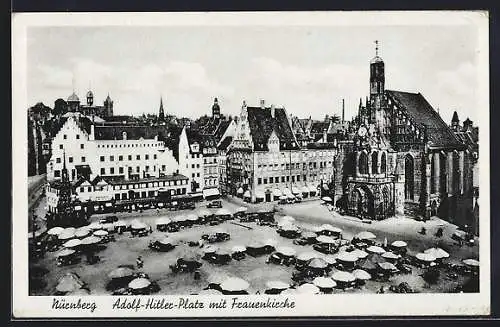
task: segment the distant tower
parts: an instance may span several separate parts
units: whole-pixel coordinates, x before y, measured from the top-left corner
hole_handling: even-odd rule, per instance
[[[67,101],[68,107],[68,111],[73,112],[78,112],[80,107],[80,101],[78,97],[74,91],[73,92],[68,98]]]
[[[110,117],[113,116],[113,101],[110,97],[109,92],[107,96],[107,97],[104,102],[105,111],[105,115],[106,117]]]
[[[451,122],[451,126],[454,131],[458,131],[459,129],[459,119],[458,115],[456,111],[454,111]]]
[[[87,104],[90,108],[93,104],[93,100],[94,98],[93,93],[89,88],[89,90],[86,95],[87,100]]]
[[[212,108],[212,114],[213,118],[220,118],[220,107],[218,103],[218,99],[216,98],[214,98],[214,102]]]
[[[375,41],[375,46],[376,54],[374,58],[370,62],[370,98],[384,93],[385,76],[384,69],[384,62],[380,56],[379,58],[379,46],[378,41]]]
[[[160,104],[158,119],[159,123],[161,122],[165,122],[165,117],[163,105],[162,99],[161,97]]]

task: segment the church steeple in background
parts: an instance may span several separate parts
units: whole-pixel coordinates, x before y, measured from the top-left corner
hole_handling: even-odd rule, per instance
[[[158,119],[159,122],[163,122],[165,121],[165,117],[163,104],[162,97],[160,99],[160,105]]]

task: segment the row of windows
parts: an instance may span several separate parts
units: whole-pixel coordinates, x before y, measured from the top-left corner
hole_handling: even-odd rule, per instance
[[[307,181],[307,177],[308,176],[304,175],[301,177],[301,175],[296,175],[291,176],[287,175],[288,176],[281,176],[281,183],[287,182],[290,182],[290,177],[292,182],[296,182],[294,181],[300,182],[301,178],[304,180],[302,181]],[[275,176],[277,177],[262,178],[258,178],[258,185],[265,184],[267,184],[280,183],[280,176]]]
[[[130,194],[126,193],[116,193],[114,197],[116,201],[117,200],[127,200],[130,195],[130,199],[145,198],[149,198],[157,196],[158,192],[156,191],[144,191],[140,192],[134,192]],[[186,194],[187,192],[186,188],[180,188],[182,189],[172,190],[173,192],[174,190],[174,194],[181,195]]]
[[[64,149],[64,148],[63,144],[59,144],[59,149],[62,149],[60,150]],[[84,144],[80,144],[80,149],[84,149]]]
[[[197,165],[193,164],[191,166],[192,169],[196,168],[195,167],[199,169],[200,168],[200,164],[195,164]]]
[[[126,148],[135,147],[161,147],[162,145],[162,143],[155,143],[153,144],[149,143],[147,144],[98,144],[97,147],[100,148],[122,148],[128,147]]]
[[[113,162],[116,156],[112,155],[110,156],[109,157],[109,161]],[[118,161],[123,161],[123,158],[125,158],[121,155],[118,156]],[[105,161],[105,156],[100,156],[100,161],[103,162]],[[146,153],[144,160],[149,160],[150,156],[147,154]],[[131,161],[133,157],[132,155],[128,155],[128,161]],[[136,160],[141,160],[141,155],[136,155]],[[153,159],[155,160],[157,159],[157,155],[155,154],[153,154]]]
[[[185,180],[178,180],[176,181],[162,181],[158,182],[140,183],[121,185],[114,185],[110,188],[113,190],[127,190],[144,188],[151,187],[172,186],[187,185],[189,181]],[[86,187],[80,187],[79,190],[80,193],[88,192],[92,192],[92,186]],[[104,187],[98,187],[94,187],[94,191],[100,191],[104,190]]]
[[[287,169],[285,170],[294,169],[300,169],[300,163],[285,163],[287,164],[282,163],[281,165],[281,169]],[[274,164],[260,164],[259,163],[258,168],[268,168],[266,167],[273,168],[271,167],[278,168],[280,165],[276,163]],[[324,168],[332,164],[332,161],[322,161],[324,162],[319,162],[319,169],[320,168]],[[318,163],[316,162],[309,162],[308,167],[309,165],[309,169],[316,168],[318,167]],[[307,169],[307,163],[302,163],[302,169]]]
[[[204,158],[204,164],[215,164],[217,163],[217,159],[215,158]]]
[[[115,174],[115,167],[110,167],[109,170],[109,174]],[[123,174],[124,172],[124,168],[122,167],[118,167],[118,174]],[[106,169],[104,168],[100,168],[100,174],[102,175],[106,175]],[[141,172],[141,168],[140,166],[136,166],[136,170],[135,168],[136,173],[140,173]],[[149,172],[150,170],[150,166],[145,166],[144,169],[145,172]],[[166,165],[162,165],[161,168],[162,172],[166,170]],[[132,167],[128,167],[128,171],[131,173],[133,172],[133,168]],[[156,166],[153,166],[153,172],[156,172]]]
[[[193,179],[196,175],[196,177],[200,177],[200,173],[195,173],[197,174],[193,173],[192,174]]]
[[[70,156],[69,158],[68,156],[68,161],[69,163],[73,163],[74,162],[74,158]],[[86,162],[86,157],[82,156],[80,159],[81,162],[84,163]],[[59,157],[57,158],[56,159],[56,163],[60,164],[61,162],[61,158]]]
[[[63,137],[64,140],[68,139],[67,138],[67,134],[64,134]],[[76,134],[76,139],[80,139],[80,135],[78,134]]]

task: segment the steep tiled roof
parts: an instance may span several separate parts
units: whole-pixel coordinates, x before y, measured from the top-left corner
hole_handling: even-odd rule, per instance
[[[126,132],[128,140],[137,140],[141,138],[148,139],[152,139],[156,136],[158,136],[158,140],[163,140],[167,137],[168,133],[168,126],[141,126],[127,125],[105,126],[96,125],[94,130],[96,140],[116,140],[123,139],[123,132]]]
[[[226,136],[221,142],[218,147],[219,150],[227,150],[228,146],[230,145],[233,139],[233,137],[231,136]]]
[[[164,141],[166,146],[171,150],[173,155],[178,162],[179,158],[179,141],[183,128],[178,126],[171,126],[167,135],[167,136]]]
[[[254,149],[258,151],[268,151],[267,143],[269,138],[273,131],[275,132],[279,139],[280,143],[280,150],[287,150],[298,149],[298,145],[296,141],[287,117],[285,109],[281,108],[275,108],[275,117],[271,117],[271,109],[267,108],[263,109],[259,107],[247,107],[249,125],[254,145]]]
[[[63,126],[67,121],[68,120],[68,116],[64,117],[64,116],[57,119],[53,119],[51,129],[49,134],[53,137],[57,135],[57,134]],[[80,115],[80,116],[76,117],[77,125],[83,130],[90,135],[92,122],[88,117]]]
[[[427,128],[428,138],[431,143],[431,146],[438,148],[462,148],[463,146],[458,140],[450,128],[420,93],[412,93],[386,90],[386,93],[400,108],[404,110],[413,121],[417,124],[425,126]]]
[[[311,133],[315,134],[319,134],[325,132],[323,131],[328,131],[330,124],[329,122],[313,122],[311,128]]]
[[[231,122],[231,120],[224,120],[222,121],[221,121],[214,135],[215,137],[216,142],[219,142],[222,138],[224,134],[228,128]]]

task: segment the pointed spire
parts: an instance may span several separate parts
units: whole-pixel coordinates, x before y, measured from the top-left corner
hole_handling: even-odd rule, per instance
[[[163,103],[162,98],[161,96],[160,100],[160,104],[159,113],[158,117],[159,121],[164,121],[165,119]]]

